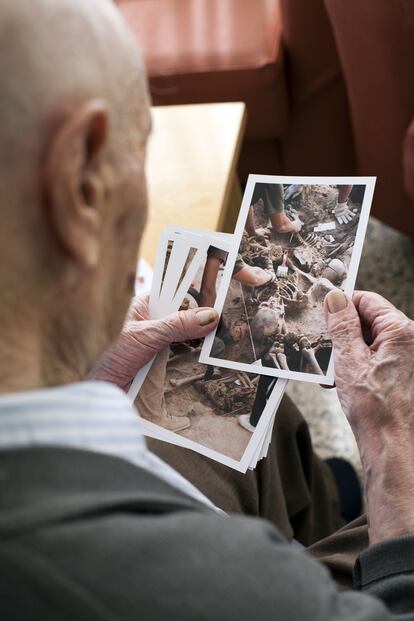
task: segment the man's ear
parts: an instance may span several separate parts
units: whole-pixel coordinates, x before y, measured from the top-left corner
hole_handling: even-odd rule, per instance
[[[107,143],[109,114],[107,105],[103,100],[95,99],[84,103],[67,116],[53,136],[47,150],[44,175],[44,189],[46,193],[50,222],[58,243],[70,257],[80,265],[88,269],[96,266],[99,260],[101,249],[101,241],[100,236],[102,220],[100,209],[101,198],[104,191],[103,182],[97,162],[97,157]]]

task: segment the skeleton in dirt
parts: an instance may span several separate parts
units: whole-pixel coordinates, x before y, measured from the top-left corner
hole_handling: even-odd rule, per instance
[[[258,286],[246,295],[245,305],[252,345],[256,358],[267,357],[267,364],[280,368],[288,369],[287,358],[295,360],[294,370],[323,374],[317,356],[318,351],[329,349],[329,340],[322,338],[315,339],[298,331],[290,334],[286,343],[286,315],[293,316],[299,311],[320,301],[330,289],[341,285],[346,277],[352,239],[348,233],[355,215],[348,201],[353,186],[309,186],[295,185],[285,186],[282,199],[280,185],[277,190],[277,201],[273,200],[273,209],[266,208],[265,200],[269,201],[269,188],[278,184],[256,184],[264,198],[256,196],[256,202],[251,209],[247,219],[246,228],[240,248],[239,266],[243,263],[252,266],[257,265],[274,275],[269,281]],[[291,225],[295,224],[288,235],[277,229],[275,215],[281,210],[278,206],[284,198],[283,216],[292,218]],[[286,278],[276,278],[284,253],[287,257],[287,263]],[[305,203],[309,221],[302,223],[299,219],[301,203]],[[328,206],[325,210],[332,222],[322,222],[320,204]],[[345,235],[341,230],[345,224],[348,229]],[[335,236],[328,231],[335,229]],[[292,354],[288,357],[285,348]]]

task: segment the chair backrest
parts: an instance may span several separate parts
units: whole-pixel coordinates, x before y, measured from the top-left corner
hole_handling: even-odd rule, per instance
[[[407,130],[414,116],[414,4],[410,2],[392,2],[388,0],[324,0],[330,18],[346,83],[351,110],[357,157],[358,173],[378,175],[373,205],[373,213],[383,221],[414,237],[414,205],[407,192],[413,184],[412,179],[414,172],[407,169],[412,158],[406,158],[406,171],[403,162],[404,143]],[[411,140],[404,147],[410,149]]]
[[[348,101],[342,70],[324,0],[282,0],[283,40],[286,80],[290,97],[289,123],[282,142],[283,171],[288,174],[333,175],[349,175],[355,173],[355,156]]]

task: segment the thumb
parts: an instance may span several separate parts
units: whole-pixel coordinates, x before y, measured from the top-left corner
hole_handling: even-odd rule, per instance
[[[369,352],[368,348],[364,341],[360,318],[357,310],[351,299],[350,299],[339,289],[329,292],[325,298],[324,307],[326,320],[328,328],[333,344],[334,352],[335,374],[342,373],[345,367],[351,368],[355,369],[355,365],[359,364],[365,358]]]
[[[217,312],[212,308],[199,308],[191,310],[176,312],[158,320],[128,321],[119,339],[99,360],[90,374],[90,378],[111,382],[124,389],[128,387],[136,372],[146,364],[160,351],[172,343],[189,339],[202,338],[217,326],[218,320]]]
[[[202,338],[212,331],[218,325],[218,315],[214,308],[203,307],[184,311],[178,311],[171,314],[162,319],[156,320],[156,330],[161,338],[164,347],[174,342]]]

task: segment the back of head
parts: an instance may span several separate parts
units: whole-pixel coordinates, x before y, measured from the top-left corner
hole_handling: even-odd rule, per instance
[[[149,123],[148,98],[142,60],[132,36],[112,2],[107,0],[0,0],[0,204],[2,260],[0,264],[0,287],[4,293],[0,303],[0,342],[10,342],[10,352],[19,349],[19,341],[30,345],[31,367],[37,367],[37,374],[20,387],[58,383],[82,376],[102,350],[117,334],[129,302],[138,244],[145,219],[144,155]],[[7,373],[0,368],[0,386],[7,390]]]

